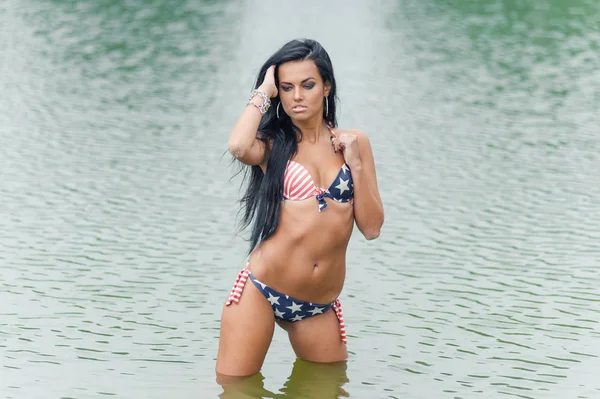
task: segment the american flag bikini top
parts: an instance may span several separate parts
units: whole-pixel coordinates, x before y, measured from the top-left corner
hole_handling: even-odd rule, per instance
[[[324,198],[330,198],[337,202],[343,203],[348,202],[352,203],[353,197],[353,182],[350,170],[346,163],[343,164],[337,176],[327,190],[316,186],[312,177],[305,167],[295,161],[289,160],[284,175],[284,185],[283,196],[285,200],[303,200],[315,196],[318,202],[319,213],[328,206]]]

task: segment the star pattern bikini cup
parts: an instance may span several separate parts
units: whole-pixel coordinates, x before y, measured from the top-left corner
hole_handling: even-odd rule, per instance
[[[283,198],[286,200],[303,200],[315,196],[318,202],[319,212],[326,208],[327,204],[325,198],[330,198],[337,202],[343,203],[348,202],[352,203],[353,199],[353,182],[350,169],[346,163],[342,165],[336,177],[330,186],[326,189],[316,186],[315,181],[305,167],[299,163],[289,159],[284,175],[284,187]],[[331,133],[335,136],[335,133],[330,129]]]

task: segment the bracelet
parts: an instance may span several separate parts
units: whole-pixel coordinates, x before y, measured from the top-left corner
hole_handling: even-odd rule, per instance
[[[246,105],[252,104],[253,105],[264,115],[268,110],[269,109],[271,104],[270,100],[267,95],[267,94],[259,90],[253,90],[250,95],[250,96]],[[256,95],[260,96],[263,100],[263,104],[259,105],[252,101],[252,100],[255,95]]]

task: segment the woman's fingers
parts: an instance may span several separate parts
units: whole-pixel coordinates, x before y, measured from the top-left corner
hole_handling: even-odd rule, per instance
[[[275,65],[271,65],[266,71],[264,80],[262,84],[268,87],[270,97],[272,98],[277,96],[278,92],[277,88],[275,84]]]
[[[276,66],[272,65],[267,69],[266,76],[268,78],[274,82],[274,73],[275,67]]]
[[[335,152],[339,151],[343,151],[345,148],[345,143],[338,138],[334,137],[332,139],[332,143]]]
[[[265,76],[265,82],[271,84],[275,85],[275,75],[274,77],[275,71],[275,65],[271,65],[267,70]]]

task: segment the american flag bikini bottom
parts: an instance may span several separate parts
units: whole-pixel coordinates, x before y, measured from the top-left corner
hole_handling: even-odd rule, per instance
[[[273,310],[275,319],[281,321],[296,322],[319,314],[323,314],[331,308],[333,308],[340,324],[341,340],[347,345],[347,339],[345,326],[342,313],[341,303],[338,299],[332,303],[327,305],[318,304],[302,301],[281,293],[269,287],[258,280],[253,276],[246,267],[238,273],[236,281],[228,298],[225,305],[229,306],[232,303],[238,304],[247,280],[250,279],[258,289],[270,303]]]

